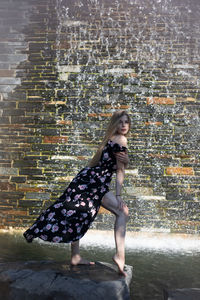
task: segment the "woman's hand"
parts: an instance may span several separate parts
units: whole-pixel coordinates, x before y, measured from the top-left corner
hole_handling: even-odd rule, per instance
[[[126,205],[121,198],[121,196],[116,196],[117,200],[118,200],[118,204],[119,210],[123,210]]]
[[[115,153],[116,159],[117,159],[122,163],[125,165],[127,165],[129,162],[128,154],[127,150],[124,152],[119,152]]]

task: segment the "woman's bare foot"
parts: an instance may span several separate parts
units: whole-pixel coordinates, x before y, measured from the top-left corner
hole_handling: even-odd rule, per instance
[[[127,276],[125,272],[124,271],[124,259],[121,259],[115,254],[113,258],[112,258],[115,263],[117,264],[119,271],[120,274],[126,277]]]
[[[83,258],[79,255],[77,254],[78,255],[74,255],[71,259],[71,265],[75,266],[78,265],[93,265],[96,263],[87,260]]]

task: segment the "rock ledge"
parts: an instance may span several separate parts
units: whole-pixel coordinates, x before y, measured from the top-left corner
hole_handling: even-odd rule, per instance
[[[200,300],[200,288],[185,288],[181,289],[169,290],[164,290],[164,300]]]
[[[96,262],[95,265],[85,266],[79,266],[71,267],[67,264],[62,262],[46,261],[27,261],[29,262],[1,263],[0,266],[0,299],[9,300],[33,300],[37,299],[44,300],[78,300],[102,300],[106,299],[113,300],[130,300],[129,286],[132,276],[132,267],[126,265],[125,268],[127,275],[126,279],[118,274],[114,265],[102,262]]]

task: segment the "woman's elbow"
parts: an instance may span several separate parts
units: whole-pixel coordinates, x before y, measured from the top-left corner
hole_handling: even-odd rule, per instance
[[[124,166],[120,166],[118,167],[117,168],[116,173],[119,174],[124,174],[125,171]]]

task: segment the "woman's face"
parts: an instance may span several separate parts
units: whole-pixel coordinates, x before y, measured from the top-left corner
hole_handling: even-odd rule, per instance
[[[120,119],[119,123],[117,127],[117,133],[122,135],[126,135],[128,133],[129,129],[129,121],[127,116],[125,115],[123,115]]]

